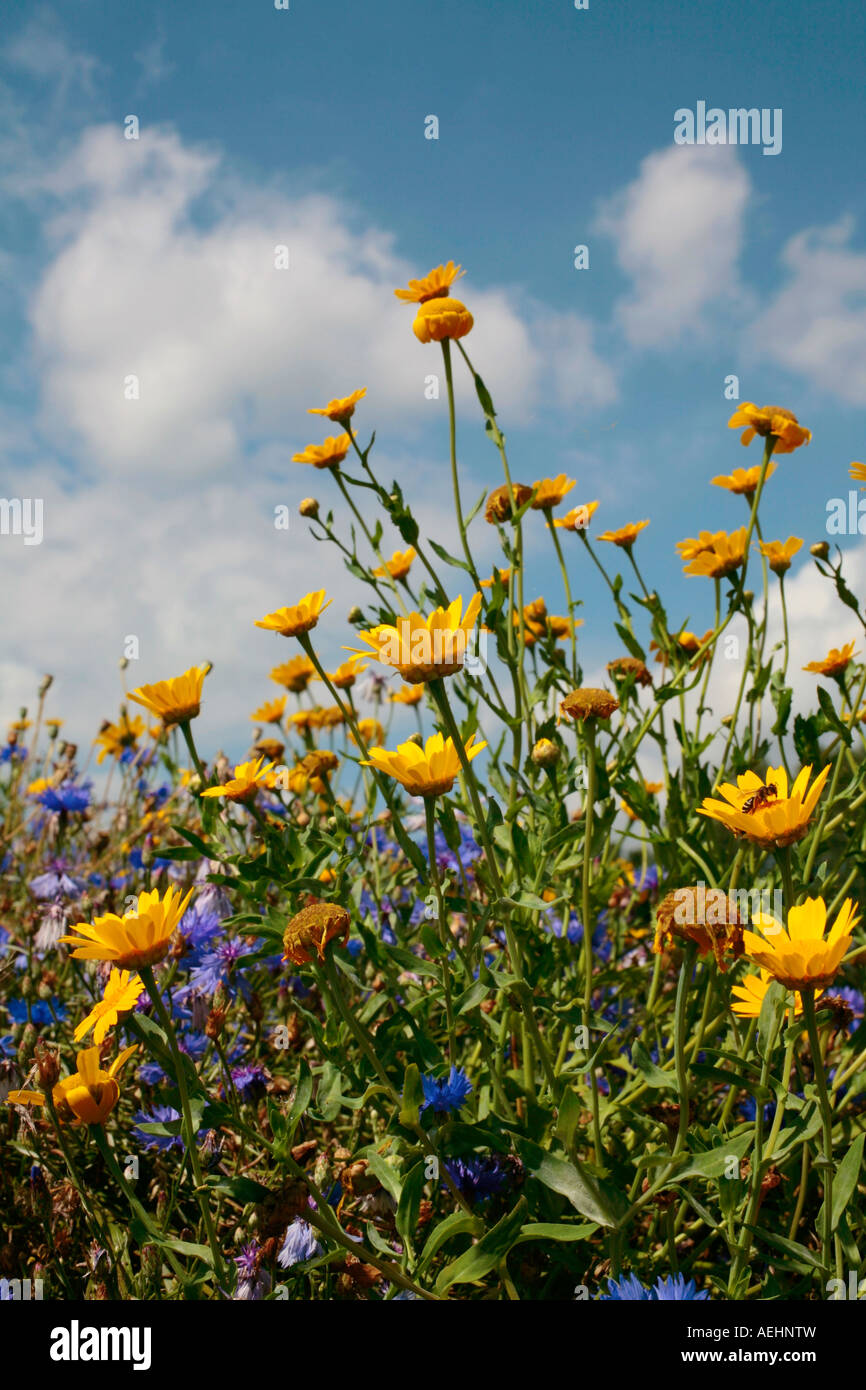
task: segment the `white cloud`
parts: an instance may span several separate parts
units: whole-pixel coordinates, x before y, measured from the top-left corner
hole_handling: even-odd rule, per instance
[[[42,184],[61,204],[54,230],[60,246],[37,291],[31,315],[43,389],[46,427],[58,438],[71,439],[93,468],[131,473],[145,465],[150,474],[202,473],[236,466],[249,436],[289,437],[297,448],[316,438],[322,425],[301,419],[306,406],[365,383],[379,426],[416,423],[428,373],[443,374],[439,350],[416,342],[411,332],[412,310],[394,299],[393,287],[419,271],[394,255],[390,236],[374,228],[359,228],[336,198],[298,197],[233,185],[214,152],[187,146],[169,129],[143,130],[139,141],[128,140],[113,126],[88,130],[72,156]],[[465,296],[476,318],[471,348],[497,401],[507,401],[512,420],[528,417],[553,372],[562,401],[605,402],[616,392],[612,373],[593,351],[591,327],[575,316],[547,315],[528,306],[533,332],[511,296],[502,290],[474,288],[467,275]],[[290,269],[275,269],[275,246],[288,246]],[[125,399],[125,380],[139,377],[140,400]]]
[[[686,334],[704,331],[707,310],[743,300],[736,266],[743,241],[744,217],[750,193],[750,181],[731,147],[672,146],[647,156],[636,179],[602,206],[595,229],[614,238],[619,265],[632,282],[630,293],[617,305],[617,314],[628,341],[635,347],[671,347]]]
[[[787,282],[749,328],[747,340],[753,353],[805,376],[813,384],[850,404],[861,405],[866,395],[866,252],[852,250],[853,219],[846,217],[832,225],[802,230],[787,242],[780,258],[788,273]]]

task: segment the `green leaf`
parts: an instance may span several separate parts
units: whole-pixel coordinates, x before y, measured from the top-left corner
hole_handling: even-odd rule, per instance
[[[577,1160],[573,1163],[553,1155],[533,1144],[518,1141],[520,1156],[530,1174],[545,1186],[565,1197],[580,1214],[602,1226],[616,1226],[617,1220],[610,1194],[599,1181],[590,1175]]]
[[[631,1051],[631,1058],[633,1065],[637,1068],[646,1084],[655,1089],[677,1089],[677,1081],[675,1073],[671,1071],[664,1071],[653,1063],[643,1044],[635,1042]]]
[[[534,1240],[552,1240],[562,1242],[574,1242],[586,1240],[599,1229],[596,1223],[585,1223],[577,1225],[573,1225],[550,1223],[529,1223],[523,1227],[515,1244],[521,1244]]]
[[[431,1231],[426,1240],[418,1273],[423,1273],[441,1247],[455,1235],[469,1233],[478,1236],[483,1230],[483,1223],[477,1218],[468,1213],[459,1211],[447,1217]]]
[[[399,1122],[406,1128],[413,1128],[418,1125],[420,1108],[424,1100],[424,1096],[419,1067],[414,1062],[405,1069],[402,1099],[403,1104],[399,1116]]]
[[[412,1242],[416,1231],[426,1175],[426,1163],[423,1159],[410,1170],[403,1183],[399,1197],[396,1215],[396,1229],[405,1242]]]
[[[518,1239],[528,1207],[525,1198],[521,1197],[514,1209],[504,1217],[474,1245],[445,1268],[440,1274],[436,1282],[436,1292],[443,1295],[453,1284],[479,1282],[498,1266]]]
[[[205,1178],[205,1185],[209,1190],[222,1193],[244,1206],[250,1203],[261,1203],[271,1196],[270,1190],[261,1184],[245,1176],[228,1177],[217,1174]]]
[[[861,1169],[866,1132],[861,1132],[854,1140],[840,1163],[833,1183],[831,1220],[833,1232],[837,1229],[840,1220],[855,1190]]]

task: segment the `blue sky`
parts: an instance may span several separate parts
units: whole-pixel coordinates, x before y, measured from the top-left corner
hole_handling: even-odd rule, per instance
[[[247,710],[269,693],[268,668],[287,654],[249,626],[263,612],[326,582],[343,614],[355,596],[335,564],[294,523],[289,537],[273,532],[272,508],[315,491],[326,502],[328,479],[290,463],[290,453],[319,436],[304,407],[368,384],[361,424],[377,428],[381,469],[404,480],[431,535],[452,547],[444,404],[424,402],[422,384],[438,352],[416,344],[391,288],[453,256],[468,269],[460,291],[477,318],[468,347],[495,396],[516,476],[525,481],[564,470],[579,480],[572,500],[602,499],[596,529],[650,516],[638,555],[677,620],[709,626],[712,585],[682,577],[673,542],[700,529],[739,525],[744,504],[707,485],[712,476],[759,460],[726,429],[725,376],[738,374],[741,398],[787,405],[814,431],[812,445],[783,461],[769,488],[765,535],[822,538],[827,498],[848,492],[848,463],[864,457],[862,404],[866,387],[863,22],[850,3],[684,4],[542,3],[292,3],[286,13],[261,0],[133,7],[91,3],[44,6],[6,1],[0,34],[2,344],[0,423],[6,495],[45,497],[45,539],[37,548],[0,536],[0,577],[12,603],[0,669],[1,713],[12,715],[44,669],[56,673],[56,705],[83,744],[118,701],[117,662],[126,633],[142,637],[136,684],[214,659],[206,738],[243,752]],[[702,100],[710,106],[782,108],[783,149],[775,158],[754,147],[675,147],[674,112]],[[791,583],[805,654],[851,636],[801,555]],[[572,586],[585,603],[581,645],[588,672],[613,656],[609,604],[573,544]],[[468,499],[501,481],[497,461],[462,390],[459,437]],[[541,525],[529,544],[528,592],[562,605]],[[283,240],[292,248],[292,270],[278,282],[267,256]],[[116,386],[130,371],[141,374],[142,401],[124,406]],[[321,639],[329,655],[351,636],[336,618]],[[866,577],[859,537],[848,537],[853,584]],[[494,559],[493,534],[476,522],[479,564]],[[575,244],[590,246],[590,270],[573,269]],[[123,141],[123,118],[139,117],[140,141]],[[439,117],[439,140],[424,140],[424,118]]]

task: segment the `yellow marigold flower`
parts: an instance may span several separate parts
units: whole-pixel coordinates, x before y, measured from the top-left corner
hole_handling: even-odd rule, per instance
[[[366,717],[357,721],[358,730],[365,746],[368,747],[372,744],[381,745],[385,737],[384,728],[378,719],[371,717]],[[357,742],[354,734],[350,731],[353,741]]]
[[[324,960],[326,945],[333,939],[340,938],[343,945],[347,942],[350,930],[350,918],[348,912],[337,904],[321,902],[310,904],[292,917],[285,928],[283,940],[284,948],[283,961],[302,966],[312,960],[314,951],[320,960]]]
[[[724,973],[727,968],[725,957],[726,952],[737,960],[743,953],[743,924],[739,914],[736,898],[728,895],[721,889],[706,889],[702,884],[696,887],[690,886],[669,892],[657,907],[657,920],[653,951],[658,955],[677,938],[696,943],[702,956],[712,951],[719,969]]]
[[[336,689],[347,689],[354,685],[357,676],[367,669],[366,660],[362,657],[356,656],[339,665],[335,671],[328,674],[328,679]]]
[[[718,475],[711,480],[712,484],[726,489],[735,494],[751,497],[757,489],[761,470],[761,464],[748,469],[737,468],[729,475]],[[768,466],[766,474],[767,481],[777,469],[777,464],[771,460]]]
[[[774,454],[787,454],[811,440],[811,431],[800,426],[794,414],[783,408],[772,406],[758,407],[751,402],[741,404],[728,422],[728,428],[740,428],[745,426],[740,442],[747,446],[757,434],[762,437],[772,435],[776,437]]]
[[[319,707],[311,709],[301,709],[288,716],[287,724],[303,733],[307,733],[313,728],[321,727],[321,720],[315,717],[322,712]]]
[[[829,677],[833,677],[845,671],[854,655],[854,641],[850,641],[841,649],[831,648],[826,658],[820,661],[812,662],[803,667],[803,670]]]
[[[825,988],[831,983],[850,944],[853,930],[860,918],[851,899],[844,901],[835,922],[826,938],[827,908],[823,898],[807,898],[803,904],[790,907],[787,917],[787,929],[769,914],[758,914],[754,920],[762,934],[747,931],[743,937],[748,956],[787,988],[794,990]]]
[[[762,970],[760,975],[748,974],[736,985],[732,986],[732,993],[735,997],[731,1004],[732,1011],[740,1017],[750,1019],[759,1017],[765,996],[773,977],[768,971]],[[795,993],[795,1016],[802,1015],[803,1009],[801,993]]]
[[[485,589],[492,588],[497,578],[505,587],[508,583],[510,578],[511,572],[511,568],[499,569],[495,566],[490,577],[480,581],[480,588]]]
[[[563,615],[549,615],[547,619],[547,630],[555,640],[562,640],[571,635],[572,631],[583,625],[584,619],[572,620]]]
[[[235,776],[223,785],[206,788],[202,793],[202,797],[218,797],[233,802],[245,802],[252,801],[260,790],[273,788],[276,778],[272,763],[264,764],[264,756],[260,757],[254,761],[247,761],[235,766]]]
[[[702,550],[684,567],[684,574],[721,578],[731,573],[743,564],[746,552],[747,528],[743,527],[729,534],[724,532],[714,533],[712,546]]]
[[[589,503],[583,504],[571,510],[563,517],[554,519],[553,524],[556,528],[571,531],[582,531],[587,529],[590,521],[600,504],[597,499]]]
[[[273,668],[270,673],[270,679],[294,693],[300,693],[306,689],[310,681],[316,674],[315,665],[305,656],[297,656],[288,661]]]
[[[630,656],[623,656],[607,664],[606,670],[616,679],[627,679],[632,676],[636,683],[644,686],[653,685],[652,677],[643,661]]]
[[[413,324],[413,332],[420,342],[441,341],[445,339],[460,339],[472,330],[474,320],[472,315],[460,300],[447,298],[435,298],[421,304]]]
[[[58,1082],[52,1089],[52,1100],[60,1118],[75,1124],[102,1124],[117,1104],[120,1094],[116,1076],[130,1056],[138,1049],[133,1045],[122,1051],[106,1070],[101,1067],[99,1046],[94,1046],[78,1053],[76,1059],[77,1072]],[[18,1090],[9,1092],[7,1099],[10,1103],[26,1105],[44,1105],[46,1096],[38,1091]]]
[[[401,580],[407,575],[416,556],[416,551],[412,546],[404,552],[394,551],[390,560],[385,562],[383,566],[373,570],[372,574],[376,577],[384,578],[387,572],[394,580]]]
[[[136,715],[131,721],[124,712],[117,724],[105,721],[93,744],[100,747],[96,763],[101,764],[107,756],[120,758],[125,751],[135,747],[138,739],[144,734],[145,728],[144,721]]]
[[[866,465],[859,462],[852,462],[850,466],[849,473],[850,478],[855,481],[866,482]]]
[[[390,702],[411,706],[415,706],[423,699],[424,691],[423,683],[412,685],[403,685],[396,691],[389,694],[388,698]]]
[[[345,723],[345,714],[338,704],[325,707],[318,707],[311,712],[311,727],[324,728],[331,728],[338,727]]]
[[[487,499],[485,507],[485,519],[491,524],[503,523],[508,520],[528,502],[532,494],[532,489],[523,484],[515,483],[510,487],[506,484],[501,485],[492,491]]]
[[[410,794],[430,798],[449,792],[461,769],[460,758],[452,738],[436,733],[428,738],[423,749],[415,742],[404,742],[395,753],[378,746],[369,750],[370,758],[363,764],[375,767],[396,779]],[[474,733],[464,746],[467,757],[471,760],[487,746],[486,742],[474,743]]]
[[[274,763],[278,762],[282,759],[285,749],[285,744],[277,739],[265,737],[258,740],[252,749],[256,754],[260,754]]]
[[[266,702],[250,715],[251,720],[261,723],[274,723],[279,725],[285,712],[287,697],[283,696]]]
[[[803,539],[790,536],[786,542],[773,541],[769,542],[759,542],[760,551],[768,561],[770,569],[779,576],[783,576],[791,566],[792,558],[802,547],[804,543]]]
[[[688,538],[676,543],[676,548],[682,558],[686,560],[690,560],[703,553],[712,550],[716,540],[725,537],[727,533],[723,531],[713,533],[702,529],[697,538]]]
[[[640,532],[650,524],[649,520],[643,520],[637,523],[632,523],[616,530],[604,532],[599,536],[599,540],[613,543],[621,548],[630,549],[634,544]]]
[[[473,596],[462,618],[462,597],[458,596],[446,609],[439,607],[426,619],[414,611],[395,625],[382,625],[358,635],[373,651],[377,659],[394,667],[408,684],[417,684],[453,674],[463,668],[466,646],[481,607],[481,594]]]
[[[567,478],[566,474],[559,474],[556,478],[537,481],[533,484],[535,495],[531,504],[532,509],[541,510],[559,505],[576,484],[576,480]]]
[[[344,424],[353,416],[357,404],[366,394],[366,388],[360,388],[345,398],[336,398],[332,400],[323,408],[309,408],[307,413],[325,417],[335,423]]]
[[[92,1043],[99,1045],[107,1033],[117,1022],[120,1014],[131,1011],[145,987],[139,976],[113,967],[104,988],[102,1000],[98,1002],[87,1016],[75,1029],[74,1039],[77,1043],[95,1025]]]
[[[737,777],[737,786],[726,782],[717,788],[723,800],[706,797],[697,812],[721,822],[739,838],[744,837],[768,849],[787,846],[801,840],[807,832],[809,823],[829,774],[829,766],[822,769],[809,789],[812,767],[808,766],[801,770],[789,792],[787,773],[783,767],[768,768],[765,783],[755,772],[749,771]]]
[[[139,968],[159,962],[168,952],[174,932],[192,897],[194,888],[182,898],[179,890],[172,885],[161,900],[158,890],[140,893],[136,909],[121,917],[113,913],[95,918],[91,925],[77,924],[75,928],[81,935],[60,937],[60,941],[74,947],[72,954],[75,958],[112,961],[118,968]]]
[[[267,615],[262,619],[255,622],[256,627],[277,632],[286,637],[296,636],[307,632],[316,626],[322,613],[334,600],[323,602],[326,590],[322,589],[308,594],[296,605],[283,607]]]
[[[619,707],[619,702],[611,693],[602,689],[587,687],[573,690],[560,704],[561,713],[570,718],[581,722],[588,718],[595,719],[608,719]]]
[[[50,718],[45,721],[47,730],[58,730],[64,725],[64,720],[59,718]]]
[[[424,303],[432,299],[448,296],[448,292],[453,283],[466,272],[460,267],[450,260],[446,265],[440,265],[420,279],[409,279],[408,289],[395,289],[394,294],[400,300],[411,303]]]
[[[339,436],[331,436],[325,439],[321,445],[309,445],[300,453],[292,456],[292,461],[311,465],[319,469],[334,468],[344,460],[351,447],[351,438],[349,434],[345,433]]]
[[[319,795],[325,792],[325,779],[339,767],[339,760],[335,754],[329,750],[312,749],[291,772],[288,779],[289,789],[298,796],[309,786]]]
[[[48,789],[53,785],[51,778],[38,778],[31,782],[27,787],[27,795],[39,795]]]
[[[210,670],[210,666],[192,667],[181,676],[143,686],[130,693],[129,698],[142,706],[161,720],[165,727],[187,721],[198,716],[200,711],[203,680]]]

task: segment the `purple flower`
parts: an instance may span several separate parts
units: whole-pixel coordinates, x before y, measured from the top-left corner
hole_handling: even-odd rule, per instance
[[[49,787],[37,797],[38,802],[50,811],[82,813],[91,803],[92,784],[88,782],[79,785],[68,779],[57,787]]]
[[[282,1268],[290,1268],[295,1265],[309,1260],[323,1252],[311,1225],[301,1217],[296,1217],[287,1229],[283,1244],[277,1256],[277,1261]]]

